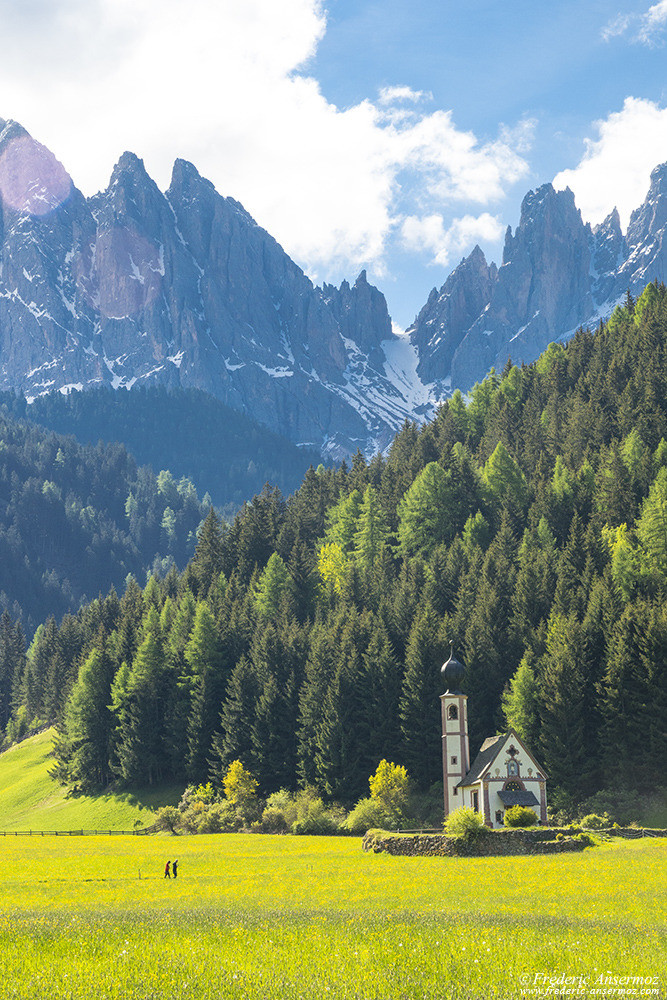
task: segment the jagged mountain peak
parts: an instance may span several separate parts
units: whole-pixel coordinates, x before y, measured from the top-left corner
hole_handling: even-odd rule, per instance
[[[131,151],[127,150],[122,153],[113,169],[111,179],[112,184],[118,178],[127,174],[131,174],[138,175],[144,178],[150,179],[145,167],[144,161],[138,155]]]
[[[466,260],[479,266],[488,264],[487,263],[485,255],[479,244],[476,244],[468,257],[463,259],[462,264]]]
[[[610,231],[622,233],[620,217],[620,214],[617,207],[614,207],[601,223],[593,227],[593,233],[597,234],[602,231]]]
[[[650,187],[655,188],[660,187],[663,191],[667,189],[667,162],[658,165],[651,171],[650,180]]]
[[[0,120],[0,388],[23,389],[28,396],[106,383],[116,388],[157,382],[201,388],[300,443],[314,443],[336,458],[385,446],[406,417],[418,420],[433,402],[457,387],[466,390],[492,366],[501,371],[509,355],[516,362],[533,360],[550,340],[568,338],[578,326],[606,316],[628,287],[634,292],[652,279],[664,280],[667,249],[667,163],[654,169],[646,202],[634,213],[625,239],[616,209],[594,229],[583,222],[571,190],[544,184],[525,195],[517,228],[508,227],[500,270],[477,244],[427,300],[405,338],[394,335],[386,301],[362,268],[355,281],[318,287],[234,198],[222,196],[191,162],[176,159],[168,191],[162,194],[136,153],[121,155],[106,190],[86,200],[56,158],[16,123]]]
[[[631,250],[641,247],[649,241],[654,239],[667,228],[667,163],[663,163],[655,168],[651,173],[649,189],[645,201],[631,215],[626,237],[628,245]]]
[[[337,458],[353,454],[360,444],[369,451],[387,444],[412,411],[409,397],[385,373],[384,342],[393,338],[386,300],[361,271],[352,288],[346,281],[328,297],[232,197],[224,197],[186,159],[175,160],[169,190],[162,194],[138,155],[125,151],[116,164],[107,189],[87,200],[78,192],[57,160],[16,124],[2,121],[0,167],[0,388],[22,389],[28,397],[107,383],[116,388],[157,382],[201,388],[297,442],[315,444]],[[45,182],[52,176],[66,178],[67,205],[60,211]],[[42,198],[46,222],[35,219]],[[24,183],[16,198],[16,176]]]
[[[220,196],[211,181],[203,177],[192,162],[178,157],[174,162],[168,192],[169,196],[176,193],[193,195],[205,192],[210,196]]]
[[[7,120],[0,118],[0,150],[4,148],[7,143],[13,139],[17,138],[30,137],[25,128],[17,122],[11,119]]]
[[[480,314],[491,295],[493,286],[497,279],[497,269],[494,263],[490,267],[480,247],[476,245],[469,255],[454,269],[440,289],[433,289],[425,305],[407,332],[420,357],[418,373],[425,382],[436,384],[438,392],[446,393],[451,384],[450,375],[454,354],[466,331]]]
[[[37,217],[47,216],[67,200],[74,189],[71,178],[62,164],[51,151],[37,141],[19,124],[13,121],[0,120],[2,124],[0,135],[0,192],[3,211]]]

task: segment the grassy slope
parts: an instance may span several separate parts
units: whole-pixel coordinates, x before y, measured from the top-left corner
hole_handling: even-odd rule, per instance
[[[152,824],[153,810],[161,805],[177,801],[180,791],[172,787],[121,793],[112,792],[95,796],[68,796],[66,789],[52,780],[48,773],[53,764],[50,754],[54,733],[51,729],[26,740],[0,755],[0,830],[36,830],[103,829],[132,830],[137,819],[142,827]]]

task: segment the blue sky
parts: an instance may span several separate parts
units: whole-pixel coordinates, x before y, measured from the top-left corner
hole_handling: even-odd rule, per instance
[[[358,102],[375,87],[401,83],[433,95],[426,105],[452,109],[458,128],[472,131],[480,141],[495,137],[501,124],[512,127],[521,120],[533,123],[530,149],[524,155],[528,169],[521,179],[507,186],[503,196],[493,203],[493,212],[514,228],[519,218],[521,200],[528,189],[553,180],[562,171],[575,169],[585,155],[587,141],[600,136],[595,124],[621,112],[628,96],[652,102],[662,109],[667,105],[667,11],[646,37],[641,37],[650,3],[620,4],[606,0],[549,4],[512,0],[511,4],[474,0],[465,3],[387,0],[382,3],[330,0],[328,30],[320,45],[312,69],[327,97],[342,107]],[[411,262],[403,259],[392,268],[401,320],[408,324],[412,289],[422,287],[421,299],[452,268],[429,264],[428,256],[416,254]],[[637,149],[638,190],[645,190],[648,181],[646,157]],[[502,240],[478,240],[489,256],[501,262]],[[667,160],[667,120],[655,149],[660,155],[653,165]],[[610,169],[609,183],[599,180],[613,199],[616,174]],[[410,281],[400,280],[408,268]],[[630,198],[631,208],[639,202]]]
[[[624,223],[645,195],[651,168],[667,158],[667,1],[620,3],[603,0],[551,3],[421,0],[188,0],[40,0],[0,0],[0,27],[5,43],[0,75],[0,117],[17,119],[64,162],[75,183],[88,195],[106,186],[114,163],[126,148],[143,157],[149,172],[164,190],[176,156],[188,158],[226,194],[239,199],[316,281],[353,280],[362,266],[387,297],[393,318],[405,328],[428,296],[478,241],[490,258],[500,262],[505,227],[517,225],[521,200],[528,189],[549,181],[571,186],[585,218],[595,224],[617,203]]]

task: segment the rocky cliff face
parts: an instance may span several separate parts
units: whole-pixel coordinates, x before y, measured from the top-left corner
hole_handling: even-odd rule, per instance
[[[427,382],[436,383],[440,392],[447,391],[454,354],[467,332],[489,303],[497,278],[497,269],[495,264],[488,265],[481,249],[477,245],[472,252],[450,275],[440,290],[433,289],[426,304],[421,311],[412,329],[412,338],[420,356],[419,374]]]
[[[385,374],[383,343],[394,340],[383,294],[369,285],[363,272],[353,286],[317,288],[237,202],[221,196],[188,162],[176,160],[169,189],[164,195],[147,174],[142,161],[131,153],[122,154],[106,191],[88,200],[77,190],[62,165],[17,124],[0,122],[0,388],[19,388],[29,397],[107,382],[117,389],[151,381],[202,388],[299,443],[313,443],[336,457],[384,446],[411,411],[409,403]]]
[[[533,361],[551,341],[570,338],[579,326],[592,325],[608,315],[629,289],[637,295],[650,280],[664,280],[667,269],[667,163],[653,171],[650,190],[643,205],[633,213],[625,238],[616,209],[595,229],[583,223],[570,190],[556,192],[549,183],[528,194],[522,204],[520,222],[514,233],[508,228],[501,268],[487,267],[478,247],[449,277],[438,293],[435,289],[408,332],[419,354],[418,374],[433,385],[434,394],[440,398],[456,387],[467,390],[493,367],[501,371],[509,357],[516,363]],[[469,308],[452,308],[451,302],[465,303]]]
[[[236,201],[224,197],[187,162],[177,159],[168,191],[160,192],[135,154],[122,154],[106,191],[86,200],[58,160],[16,124],[0,120],[0,389],[20,389],[29,397],[104,383],[127,388],[152,381],[203,389],[298,443],[313,444],[337,459],[361,449],[369,453],[386,446],[406,418],[421,420],[456,387],[466,391],[492,368],[535,359],[551,340],[566,340],[581,325],[596,325],[630,289],[635,295],[652,279],[664,280],[667,272],[667,164],[654,169],[646,202],[633,214],[625,237],[615,210],[595,229],[583,223],[570,190],[556,192],[549,183],[526,195],[516,231],[508,229],[501,268],[487,262],[478,246],[450,275],[440,290],[434,289],[409,332],[412,345],[393,335],[384,297],[361,272],[355,283],[318,288]]]
[[[643,204],[632,213],[626,237],[628,256],[619,269],[619,284],[637,294],[649,282],[656,279],[664,283],[667,273],[667,163],[657,167],[652,171],[649,191]]]

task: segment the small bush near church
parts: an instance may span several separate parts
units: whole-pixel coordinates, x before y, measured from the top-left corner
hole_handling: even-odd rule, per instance
[[[583,817],[580,822],[583,828],[596,830],[611,827],[612,823],[610,816],[606,813],[602,815],[592,813]]]
[[[464,807],[451,813],[446,820],[444,826],[445,833],[450,836],[466,839],[471,839],[480,835],[486,831],[486,829],[483,818],[480,813],[470,808]]]
[[[515,805],[506,811],[504,817],[504,826],[511,828],[521,828],[533,826],[537,824],[538,818],[534,810],[524,806]]]

